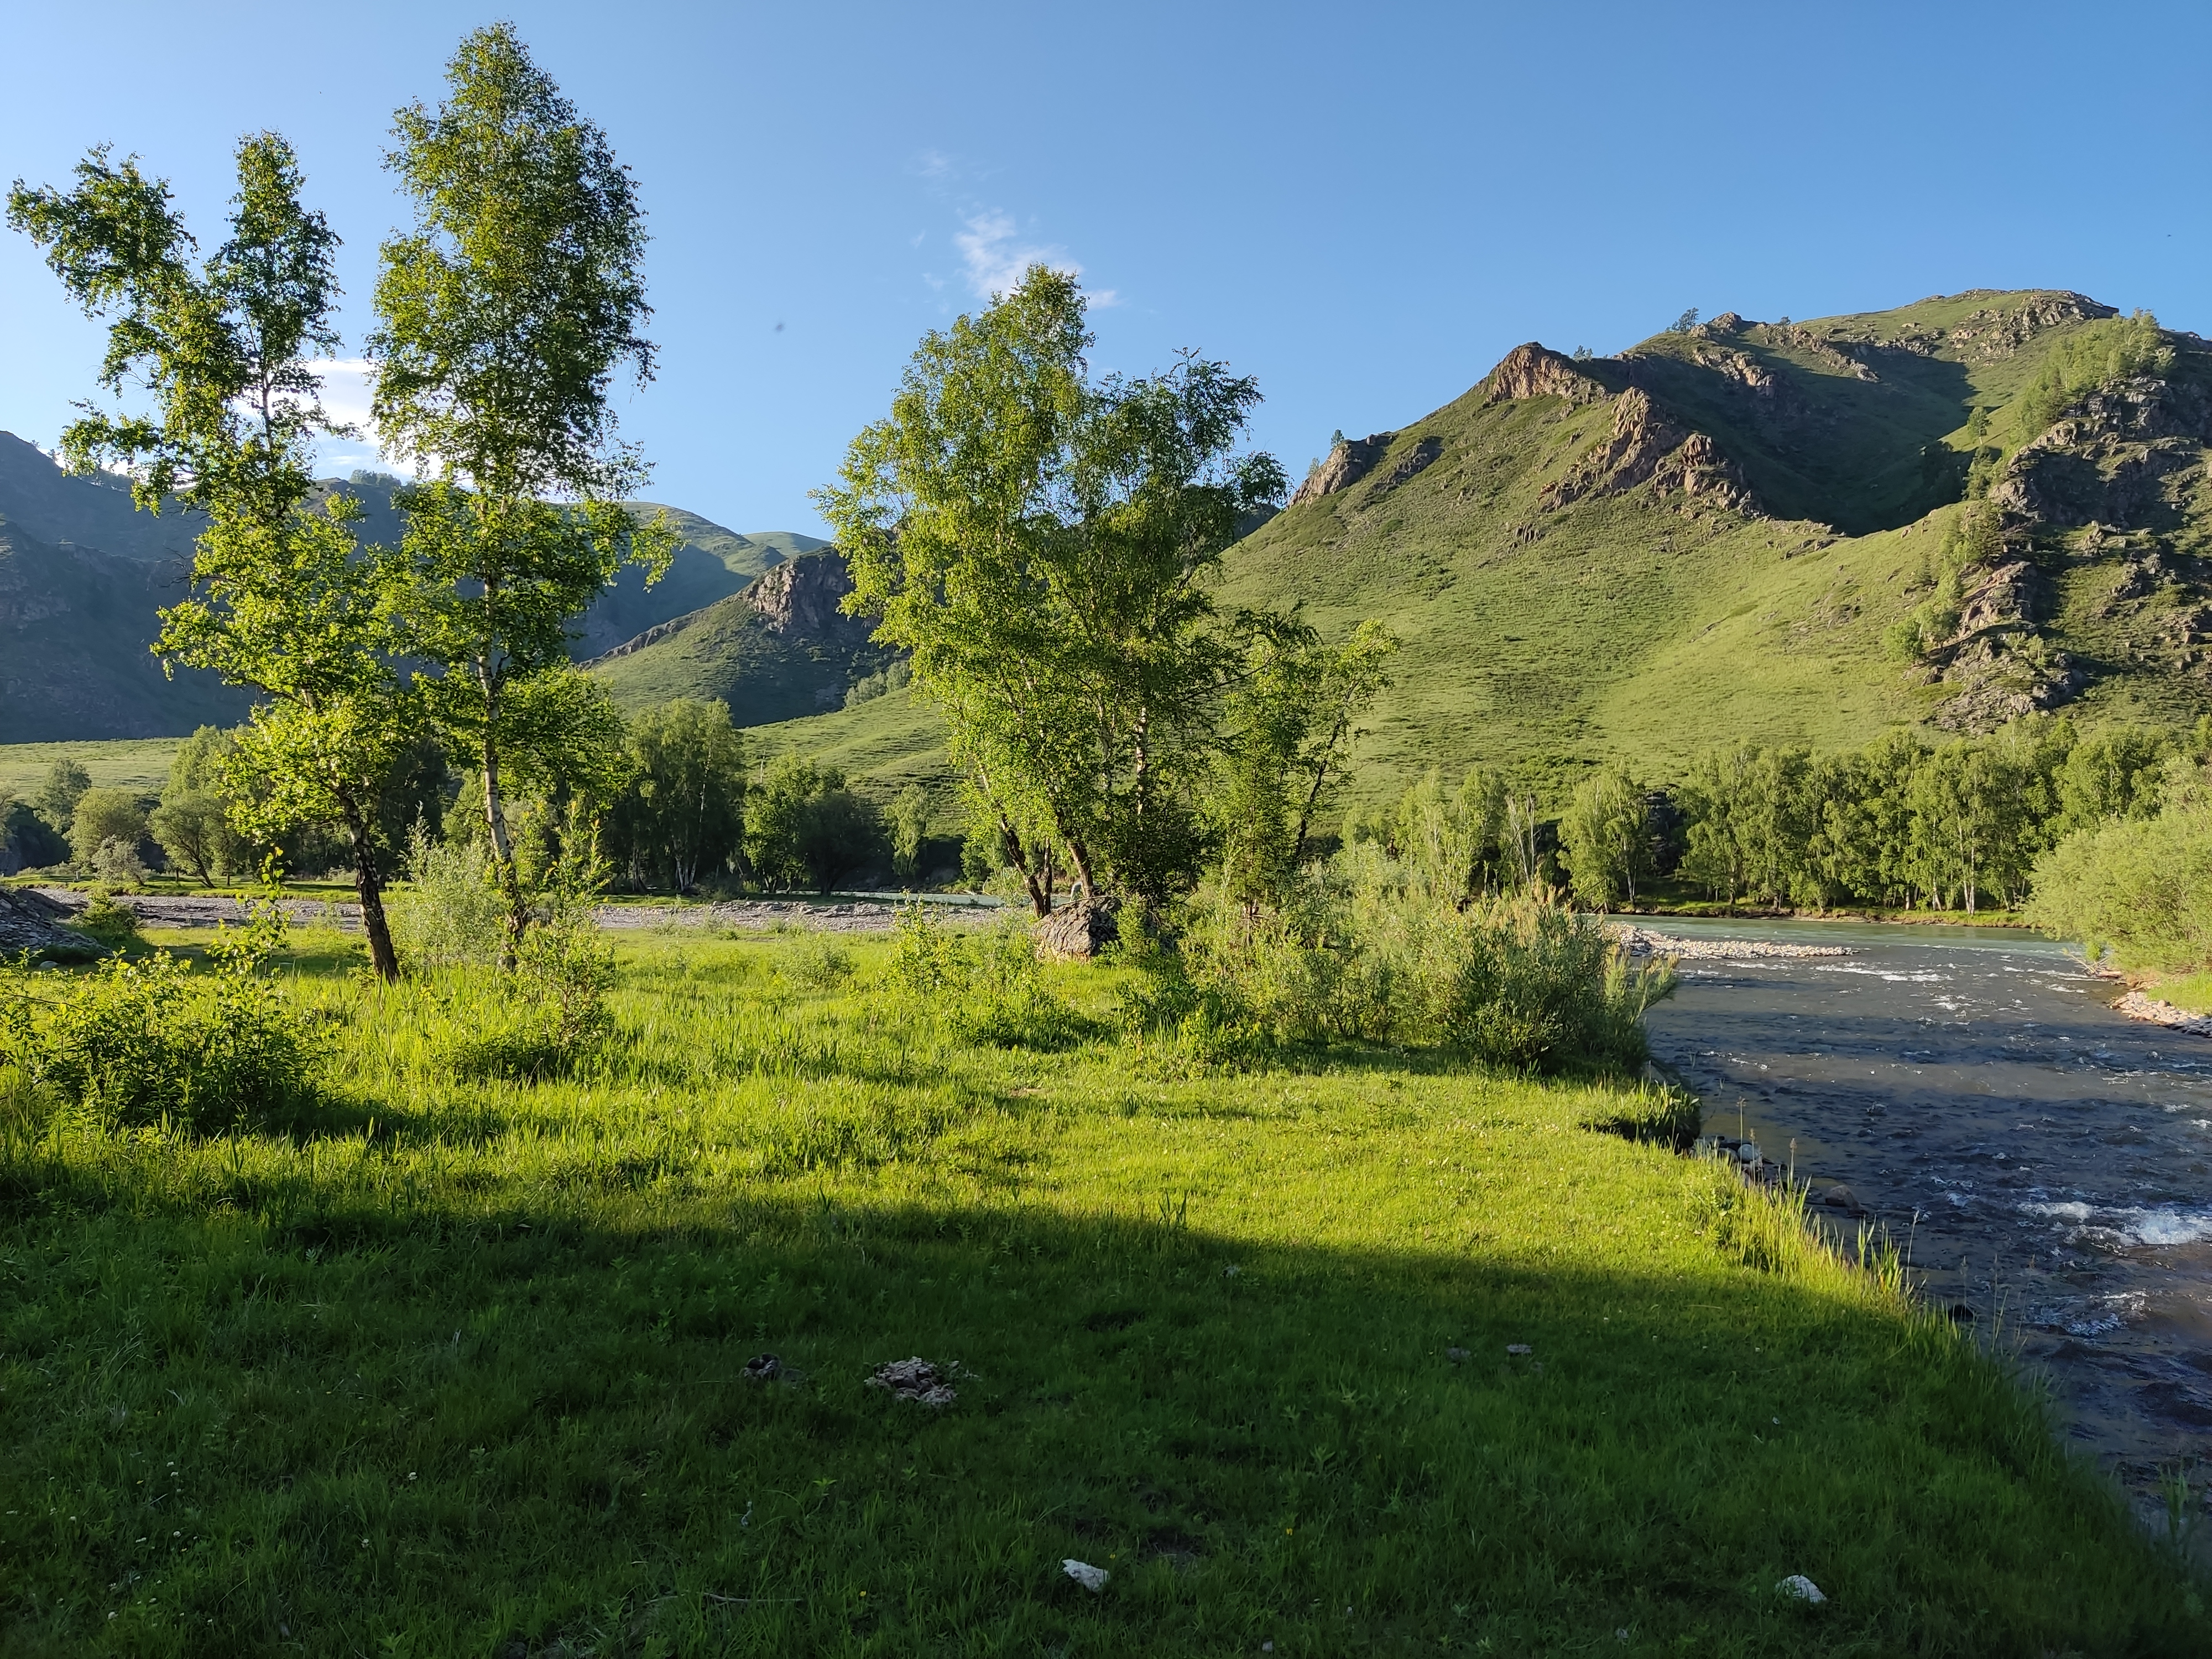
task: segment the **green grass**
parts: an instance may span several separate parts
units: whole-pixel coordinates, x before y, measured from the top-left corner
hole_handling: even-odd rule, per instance
[[[2202,1015],[2212,1015],[2212,970],[2156,978],[2144,986],[2148,994],[2188,1012]]]
[[[885,946],[850,941],[852,977],[834,983],[806,940],[644,941],[623,945],[617,1046],[595,1075],[539,1087],[455,1083],[443,1058],[474,1026],[466,1000],[349,978],[351,940],[298,937],[294,990],[333,1042],[330,1103],[289,1131],[192,1139],[13,1119],[0,1168],[0,1646],[11,1654],[1172,1654],[1358,1652],[1769,1654],[2202,1653],[2212,1638],[2198,1595],[2104,1483],[2069,1462],[2004,1370],[1876,1281],[1811,1249],[1791,1216],[1747,1201],[1729,1176],[1596,1127],[1651,1106],[1617,1090],[1475,1076],[1380,1052],[1243,1076],[1197,1073],[1111,1034],[1114,969],[1054,969],[1053,987],[1098,1021],[1094,1036],[1049,1054],[967,1046],[884,986]],[[961,1366],[957,1404],[936,1413],[865,1386],[872,1367],[912,1355]],[[1832,1597],[1817,1611],[1778,1598],[1776,1582],[1804,1572]],[[1114,1573],[1095,1599],[1060,1574],[1068,1556]],[[786,1376],[748,1381],[746,1360],[769,1352]]]
[[[121,787],[156,793],[164,786],[181,738],[152,738],[0,744],[0,790],[24,799],[37,791],[54,762],[71,759],[85,767],[95,787]]]

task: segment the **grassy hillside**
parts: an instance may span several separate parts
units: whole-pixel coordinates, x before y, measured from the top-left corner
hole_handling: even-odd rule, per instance
[[[244,716],[248,700],[210,675],[181,668],[167,678],[148,648],[159,632],[157,609],[181,596],[179,568],[173,562],[146,562],[111,556],[86,547],[44,542],[0,520],[0,736],[19,742],[82,737],[136,737],[186,733],[204,723],[230,724]]]
[[[67,741],[0,744],[0,792],[24,799],[35,792],[56,760],[71,760],[84,767],[95,787],[121,787],[145,793],[158,793],[167,781],[180,738],[157,738],[95,741]]]
[[[1977,405],[1993,428],[2056,352],[2109,310],[2064,295],[1978,293],[1871,315],[1765,325],[1728,317],[1608,359],[1575,362],[1523,347],[1468,395],[1382,441],[1377,456],[1344,486],[1308,495],[1231,551],[1222,598],[1231,604],[1298,605],[1327,631],[1382,617],[1405,640],[1396,684],[1371,720],[1370,757],[1386,775],[1502,761],[1557,787],[1591,762],[1618,754],[1662,774],[1702,745],[1733,738],[1850,744],[1899,724],[1979,727],[2027,708],[2072,706],[2085,718],[2194,719],[2212,700],[2195,633],[2203,574],[2189,550],[2211,516],[2189,492],[2212,433],[2199,392],[2210,358],[2193,337],[2172,337],[2175,363],[2142,393],[2159,418],[2065,421],[2005,459],[1990,498],[2006,502],[1999,557],[2021,562],[2041,597],[1933,662],[1902,663],[1885,653],[1884,632],[1922,602],[1962,507]],[[2063,462],[2109,483],[2135,466],[2158,487],[2092,492],[2101,518],[2034,494],[2036,479]]]
[[[70,476],[37,447],[0,432],[0,736],[17,741],[185,735],[202,723],[228,724],[243,716],[246,697],[190,670],[166,679],[146,648],[159,629],[156,610],[181,596],[200,520],[178,510],[153,514],[134,509],[127,483],[113,475]],[[667,512],[683,538],[668,574],[648,588],[640,570],[629,568],[576,623],[575,657],[595,658],[654,627],[735,594],[765,571],[827,544],[796,532],[735,532],[684,509],[640,501],[641,512]],[[392,498],[398,478],[367,474],[318,486],[324,497],[343,490],[361,502],[363,539],[396,544],[404,526]],[[774,718],[799,711],[778,705]]]
[[[738,726],[763,725],[841,708],[853,683],[885,667],[892,654],[872,643],[869,624],[843,614],[838,604],[851,587],[842,559],[832,549],[779,563],[735,596],[657,626],[588,665],[623,705],[637,708],[680,696],[724,701]]]

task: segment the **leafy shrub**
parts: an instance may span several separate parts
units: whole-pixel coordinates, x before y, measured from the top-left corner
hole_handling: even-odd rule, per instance
[[[131,909],[118,902],[111,890],[103,885],[94,889],[88,905],[70,920],[70,925],[108,949],[119,951],[143,945],[143,940],[138,928],[137,915]]]
[[[1516,1070],[1634,1070],[1647,1057],[1641,1018],[1648,1007],[1672,990],[1671,971],[1661,964],[1635,965],[1595,922],[1543,896],[1476,896],[1455,903],[1435,895],[1374,842],[1359,843],[1300,881],[1277,907],[1226,902],[1219,887],[1202,887],[1186,909],[1181,962],[1172,975],[1153,974],[1155,1009],[1231,1053],[1241,1044],[1303,1045],[1351,1039],[1442,1050]]]
[[[605,999],[617,977],[613,956],[586,913],[571,907],[525,933],[513,975],[494,977],[477,969],[461,981],[479,1024],[475,1032],[455,1045],[447,1056],[454,1072],[464,1078],[498,1078],[533,1083],[575,1074],[602,1053],[615,1028]]]
[[[100,883],[113,886],[135,886],[143,884],[148,877],[148,868],[139,855],[135,844],[112,836],[102,842],[87,862],[90,872]]]
[[[489,964],[498,962],[507,925],[506,907],[493,878],[491,861],[481,842],[437,841],[419,820],[410,837],[408,861],[410,888],[392,895],[388,903],[394,934],[404,960],[412,967],[430,969],[468,964]]]
[[[1052,1049],[1070,1046],[1091,1033],[1091,1025],[1045,986],[1036,940],[1024,918],[1011,915],[981,936],[963,937],[924,904],[911,904],[901,909],[895,927],[891,975],[894,984],[908,995],[925,1003],[966,1040],[1002,1047]]]
[[[284,1122],[313,1101],[321,1046],[286,1002],[264,967],[283,933],[282,917],[271,906],[241,933],[225,932],[210,949],[212,968],[196,969],[165,951],[139,960],[112,959],[78,978],[0,969],[0,1057],[22,1077],[111,1122],[131,1127],[161,1122],[199,1132]]]

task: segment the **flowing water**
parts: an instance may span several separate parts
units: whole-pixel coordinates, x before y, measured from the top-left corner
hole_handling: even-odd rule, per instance
[[[1678,992],[1649,1018],[1653,1054],[1703,1096],[1707,1133],[1747,1134],[1814,1190],[1843,1182],[1909,1252],[1930,1298],[1958,1310],[2048,1375],[2070,1434],[2141,1496],[2155,1492],[2162,1474],[2193,1461],[2212,1467],[2212,1040],[2124,1018],[2107,1006],[2120,988],[2090,975],[2060,947],[2012,930],[1821,923],[1668,921],[1654,924],[1677,937],[1847,946],[1847,957],[1685,958]]]

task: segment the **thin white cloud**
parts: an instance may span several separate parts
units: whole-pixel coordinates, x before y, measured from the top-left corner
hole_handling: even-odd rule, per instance
[[[992,300],[1016,286],[1030,265],[1042,264],[1070,276],[1080,276],[1083,268],[1059,246],[1028,243],[1020,239],[1015,220],[1002,211],[977,212],[965,219],[966,228],[952,239],[963,261],[969,286],[979,298]]]
[[[379,443],[371,410],[372,365],[365,358],[318,360],[306,365],[321,379],[323,406],[334,422],[356,428],[356,437],[325,439],[319,447],[319,459],[325,469],[342,474],[361,467],[412,477],[414,467],[386,457]]]
[[[915,160],[915,170],[924,178],[939,181],[951,177],[954,171],[954,164],[949,156],[936,149],[926,149],[919,153]]]

